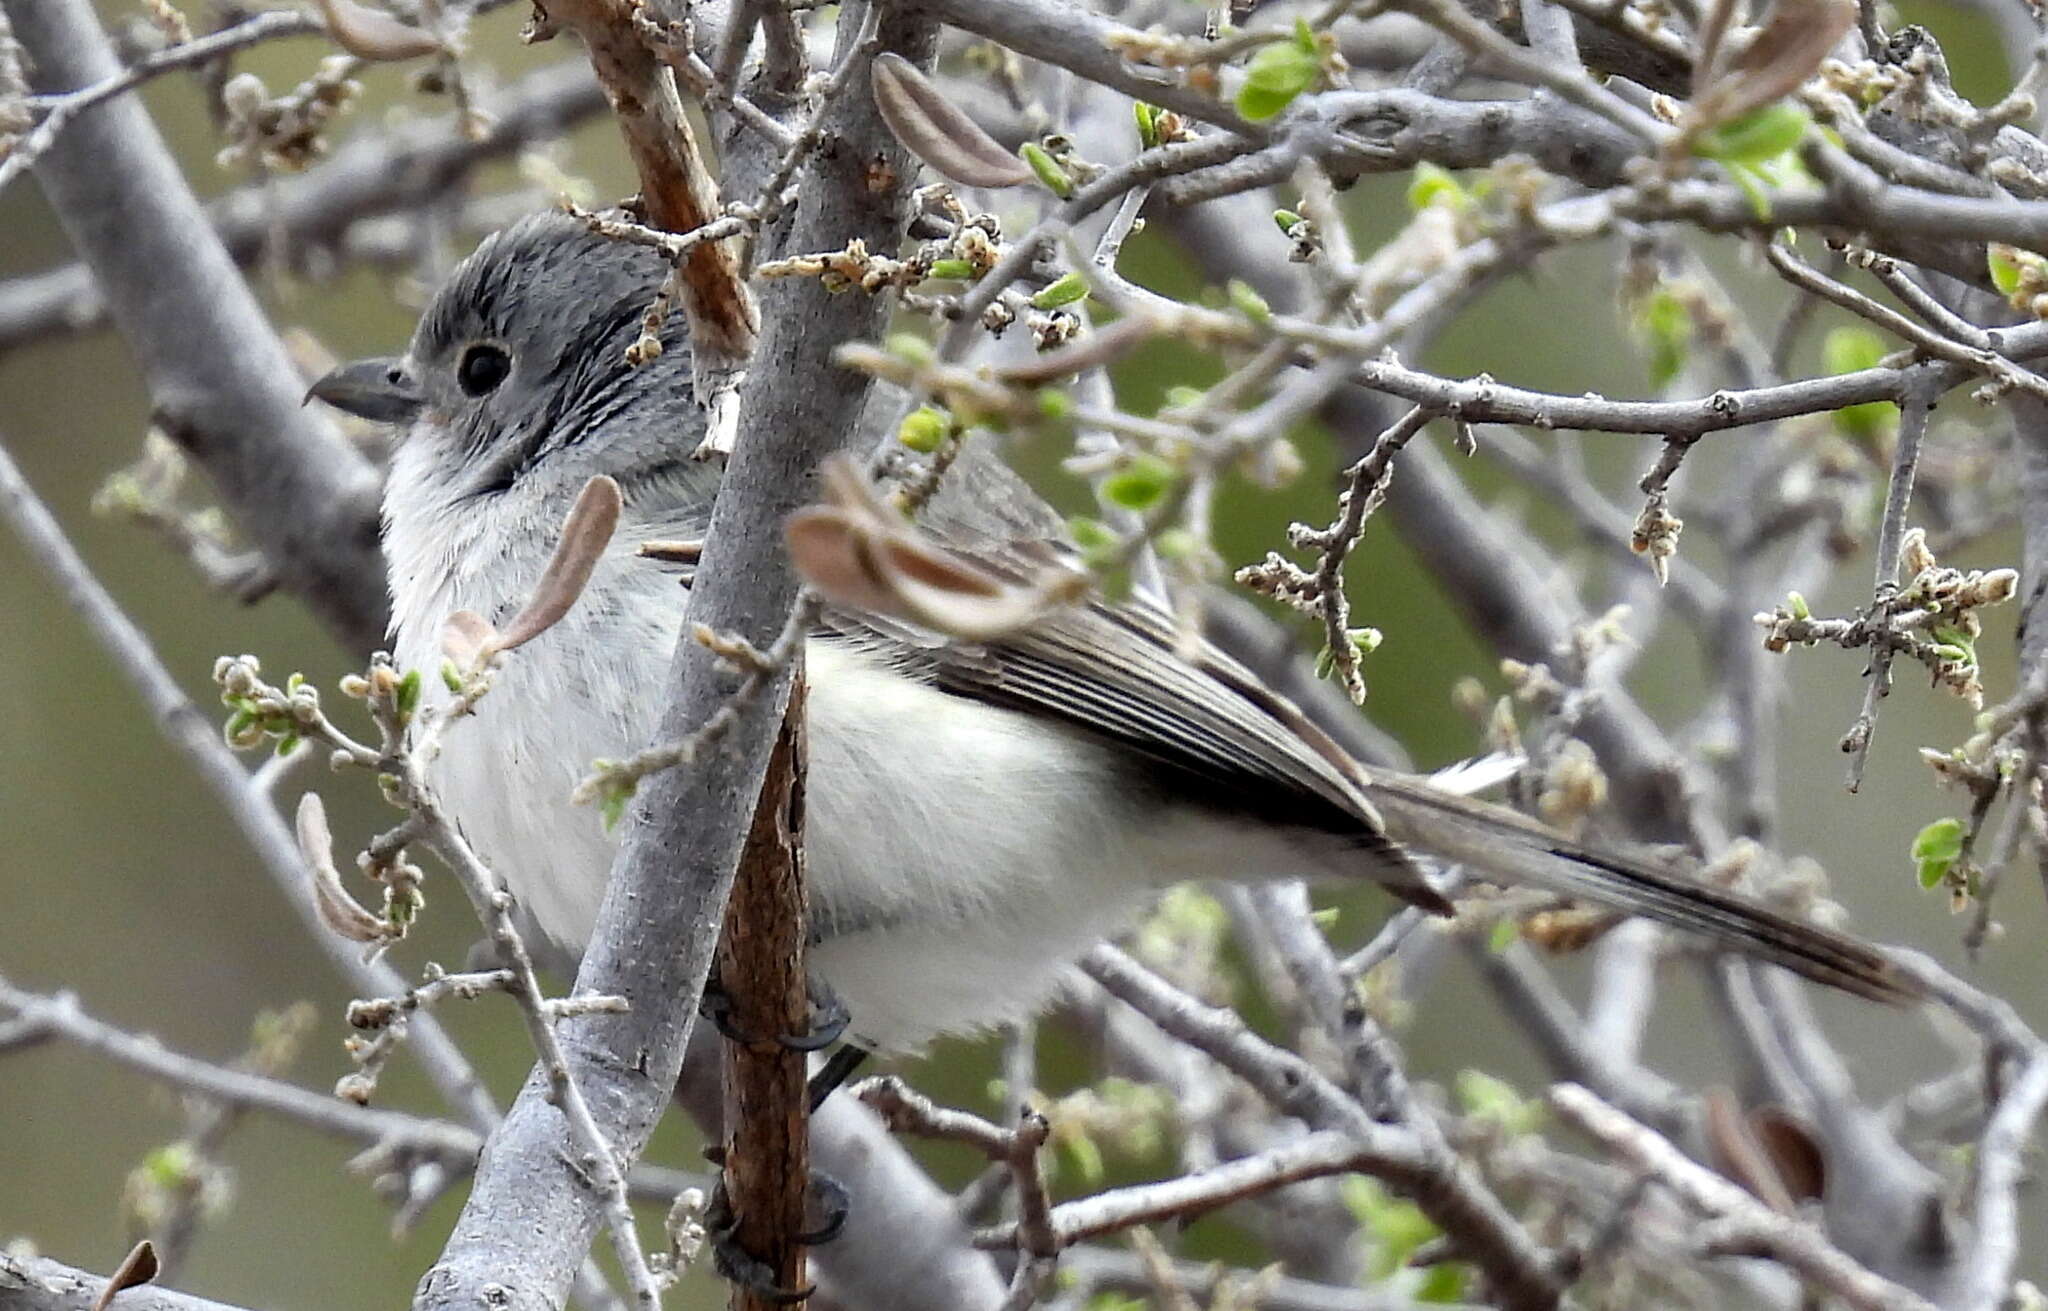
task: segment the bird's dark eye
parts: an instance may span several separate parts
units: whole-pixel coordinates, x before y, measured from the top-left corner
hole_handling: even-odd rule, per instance
[[[511,363],[510,355],[501,347],[490,344],[476,344],[467,348],[458,364],[457,379],[463,391],[471,397],[481,397],[498,387],[509,374]]]

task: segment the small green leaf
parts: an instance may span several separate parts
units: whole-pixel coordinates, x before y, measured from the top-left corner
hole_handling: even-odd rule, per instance
[[[1036,407],[1042,417],[1053,422],[1063,422],[1071,416],[1074,406],[1072,396],[1056,387],[1044,387],[1035,392]]]
[[[1695,329],[1691,312],[1684,300],[1667,286],[1660,285],[1645,298],[1637,312],[1636,327],[1650,350],[1650,375],[1654,385],[1662,389],[1675,380],[1688,360]]]
[[[1329,678],[1334,671],[1335,659],[1333,648],[1326,643],[1319,650],[1315,661],[1314,670],[1315,677],[1319,680]]]
[[[898,440],[904,446],[919,453],[928,454],[938,449],[950,432],[951,425],[947,415],[929,405],[918,408],[906,416],[899,427]]]
[[[443,658],[439,672],[445,687],[453,694],[460,694],[463,686],[460,672],[452,659]]]
[[[607,832],[613,831],[621,820],[634,794],[635,788],[630,785],[612,785],[607,788],[599,804],[599,812],[603,826]]]
[[[1998,243],[1992,243],[1987,248],[1987,269],[1996,289],[2001,295],[2009,297],[2019,290],[2022,280],[2023,269],[2022,261],[2026,254],[2016,248]]]
[[[889,353],[917,365],[929,365],[935,357],[931,344],[918,335],[905,332],[890,335],[885,344]]]
[[[1459,211],[1470,206],[1470,198],[1458,181],[1448,170],[1429,162],[1424,162],[1416,166],[1407,193],[1407,202],[1411,210],[1418,213],[1437,203]]]
[[[1195,557],[1201,549],[1201,542],[1194,533],[1185,528],[1175,527],[1161,532],[1153,540],[1154,549],[1161,559],[1172,561],[1188,560]]]
[[[975,266],[968,260],[957,258],[943,258],[933,262],[928,273],[929,277],[936,279],[971,281],[976,277]]]
[[[1811,618],[1811,611],[1809,603],[1802,593],[1795,590],[1788,593],[1787,602],[1787,609],[1795,619],[1804,621]]]
[[[1020,155],[1042,184],[1059,197],[1063,199],[1070,197],[1073,191],[1072,179],[1052,156],[1041,146],[1036,143],[1027,142],[1020,149]]]
[[[297,731],[287,731],[280,738],[275,749],[275,755],[279,757],[287,757],[300,746],[301,739]]]
[[[1488,935],[1488,949],[1491,954],[1497,955],[1506,951],[1520,936],[1520,922],[1510,916],[1503,916],[1495,921]]]
[[[1234,278],[1229,280],[1226,289],[1231,304],[1255,323],[1263,325],[1271,321],[1272,313],[1270,305],[1256,289],[1242,280]]]
[[[1161,457],[1144,452],[1134,457],[1124,466],[1106,476],[1101,483],[1101,495],[1112,505],[1131,511],[1143,511],[1157,503],[1174,481],[1176,474],[1175,468]]]
[[[1823,369],[1830,375],[1841,375],[1878,367],[1885,355],[1884,342],[1874,331],[1860,326],[1845,325],[1830,329],[1823,342]],[[1853,439],[1868,441],[1887,431],[1899,408],[1890,401],[1870,401],[1834,411],[1831,418],[1838,431]]]
[[[1311,911],[1311,919],[1315,926],[1326,933],[1334,929],[1341,920],[1341,908],[1335,906]]]
[[[1303,216],[1294,211],[1282,208],[1274,210],[1273,215],[1274,221],[1283,234],[1291,234],[1292,229],[1304,221]]]
[[[1466,1264],[1459,1262],[1444,1262],[1429,1267],[1414,1294],[1418,1303],[1431,1304],[1462,1303],[1465,1299],[1471,1271]]]
[[[415,669],[407,672],[397,684],[395,699],[395,706],[401,723],[410,721],[418,706],[422,689],[422,679],[419,671]]]
[[[1360,654],[1370,654],[1378,649],[1385,639],[1381,630],[1371,627],[1361,627],[1348,630],[1348,636],[1352,644]]]
[[[1376,1240],[1370,1263],[1371,1276],[1377,1280],[1387,1279],[1406,1267],[1410,1255],[1424,1243],[1436,1238],[1440,1231],[1413,1203],[1393,1196],[1377,1181],[1364,1176],[1354,1175],[1343,1178],[1339,1184],[1339,1197],[1365,1230]]]
[[[1134,101],[1134,113],[1138,135],[1143,148],[1150,149],[1159,145],[1157,118],[1160,111],[1157,107],[1143,101]]]
[[[1917,866],[1918,880],[1923,889],[1932,889],[1942,883],[1957,860],[1961,857],[1966,829],[1962,821],[1953,817],[1946,817],[1928,824],[1919,831],[1912,844],[1911,856]]]
[[[1098,1185],[1104,1177],[1105,1162],[1099,1145],[1085,1131],[1062,1134],[1057,1140],[1060,1154],[1074,1169],[1084,1182],[1091,1186]]]
[[[1320,60],[1311,34],[1306,49],[1299,39],[1290,43],[1277,43],[1261,47],[1247,64],[1247,76],[1237,95],[1236,107],[1240,115],[1249,121],[1260,122],[1277,116],[1316,80],[1320,70]]]
[[[1088,283],[1079,272],[1069,272],[1042,289],[1032,297],[1031,304],[1037,309],[1053,309],[1077,302],[1088,295]]]
[[[1765,176],[1753,166],[1741,164],[1729,164],[1729,168],[1732,178],[1749,202],[1752,212],[1760,222],[1767,222],[1771,219],[1772,209]]]
[[[1066,527],[1069,535],[1082,554],[1085,561],[1092,565],[1099,566],[1106,563],[1119,547],[1119,536],[1107,525],[1098,519],[1086,516],[1076,516],[1067,520]]]
[[[1975,636],[1964,630],[1950,625],[1936,625],[1932,630],[1932,635],[1940,646],[1951,648],[1961,654],[1948,658],[1966,660],[1972,664],[1976,663]]]
[[[1812,121],[1805,109],[1779,101],[1702,132],[1693,144],[1694,154],[1728,164],[1759,164],[1785,154],[1797,147]]]

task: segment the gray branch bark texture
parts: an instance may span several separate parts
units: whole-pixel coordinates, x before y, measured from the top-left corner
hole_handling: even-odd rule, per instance
[[[643,1148],[675,1085],[737,862],[765,770],[783,699],[780,686],[745,705],[718,753],[694,767],[669,771],[642,788],[576,989],[627,997],[630,1013],[569,1021],[562,1030],[572,1069],[611,1143],[629,1161]],[[813,497],[817,466],[853,437],[864,390],[831,361],[837,343],[876,334],[887,306],[877,298],[827,295],[814,283],[790,280],[769,286],[761,301],[763,332],[743,400],[738,441],[714,511],[688,619],[769,646],[795,604],[797,586],[782,549],[781,524]],[[416,1304],[423,1311],[465,1308],[516,1311],[556,1307],[589,1243],[597,1217],[592,1197],[572,1166],[569,1132],[536,1073],[486,1150],[471,1196],[439,1263],[422,1280]],[[787,244],[793,250],[838,249],[855,237],[886,250],[902,237],[914,170],[865,96],[844,98],[799,185],[801,201]],[[729,682],[711,651],[684,638],[674,666],[659,740],[680,740],[729,697]],[[932,58],[936,29],[928,20],[891,14],[881,22],[880,44],[921,64]]]
[[[533,72],[485,104],[503,109],[481,140],[467,140],[452,117],[435,122],[428,132],[405,132],[396,143],[383,134],[364,134],[339,147],[332,157],[302,175],[278,177],[230,193],[205,207],[218,239],[236,263],[245,268],[273,250],[280,233],[294,261],[307,251],[343,246],[353,225],[377,216],[418,211],[445,196],[483,163],[509,156],[604,109],[604,96],[585,65],[565,62]],[[0,300],[0,354],[60,334],[84,332],[104,324],[110,310],[91,269],[82,264],[70,264],[10,281]]]
[[[91,1311],[107,1280],[47,1258],[19,1259],[0,1252],[0,1311]],[[242,1311],[238,1307],[159,1288],[144,1286],[121,1290],[114,1305],[120,1311]]]
[[[124,95],[84,112],[35,165],[35,175],[66,231],[102,284],[122,289],[110,302],[115,322],[142,366],[160,424],[206,468],[241,525],[265,553],[278,574],[353,649],[368,651],[384,637],[383,569],[376,529],[377,475],[324,420],[302,406],[292,362],[137,98]],[[87,0],[6,0],[6,12],[33,65],[33,88],[42,94],[73,90],[115,75],[121,68]]]

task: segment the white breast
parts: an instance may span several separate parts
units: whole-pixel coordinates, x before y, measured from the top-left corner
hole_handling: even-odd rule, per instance
[[[805,842],[817,935],[811,965],[851,1010],[853,1032],[882,1050],[914,1049],[934,1036],[1028,1015],[1041,1007],[1080,952],[1129,926],[1160,887],[1186,878],[1305,872],[1301,855],[1271,831],[1213,818],[1135,788],[1136,775],[1114,750],[1074,730],[944,693],[892,673],[877,656],[817,640],[807,650],[811,753]],[[616,848],[594,808],[573,806],[568,796],[596,757],[620,758],[648,744],[685,600],[675,582],[619,551],[602,563],[582,601],[558,626],[511,656],[474,718],[453,726],[430,776],[476,851],[502,875],[547,939],[573,952],[588,940]],[[431,696],[446,698],[438,679],[440,623],[455,608],[473,608],[497,622],[539,572],[544,554],[482,517],[433,543],[409,532],[402,507],[395,507],[390,533],[400,664],[428,671]]]

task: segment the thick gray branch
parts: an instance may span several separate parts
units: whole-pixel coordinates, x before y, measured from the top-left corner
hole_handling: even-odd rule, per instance
[[[317,167],[301,175],[274,177],[257,186],[236,190],[206,207],[221,244],[239,266],[250,267],[281,234],[291,260],[308,251],[343,247],[352,226],[369,217],[418,211],[446,196],[479,166],[555,135],[604,108],[603,94],[582,62],[563,63],[531,73],[498,96],[485,99],[481,107],[497,117],[482,140],[465,138],[454,114],[415,127],[358,134]],[[66,333],[85,331],[105,323],[109,309],[91,270],[83,264],[71,264],[0,284],[0,353]]]
[[[631,1012],[565,1022],[562,1033],[574,1076],[615,1148],[629,1161],[642,1149],[673,1089],[779,716],[780,687],[741,706],[720,752],[695,767],[668,771],[642,787],[576,990],[626,996]],[[780,528],[786,516],[812,498],[817,465],[853,437],[863,389],[830,360],[838,342],[874,335],[882,326],[884,305],[871,297],[827,295],[814,281],[772,283],[761,300],[763,331],[744,398],[736,450],[727,469],[689,605],[688,619],[769,647],[795,605],[797,585],[784,556]],[[484,1155],[472,1195],[441,1259],[422,1281],[416,1306],[514,1311],[554,1307],[587,1246],[596,1217],[593,1199],[570,1163],[568,1129],[535,1078],[527,1086]],[[795,250],[838,249],[857,236],[874,249],[891,249],[902,235],[912,167],[865,96],[843,99],[798,186],[801,197],[788,244]],[[731,685],[711,651],[685,638],[673,667],[660,740],[681,740],[726,703]],[[892,14],[881,23],[881,44],[922,63],[931,55],[934,30],[928,22]]]
[[[346,645],[360,651],[377,645],[386,630],[376,525],[377,476],[320,417],[303,408],[292,363],[137,98],[120,97],[81,113],[35,165],[35,174],[67,232],[107,292],[114,318],[144,369],[160,422],[210,473],[238,521],[265,553],[284,584],[304,599]],[[120,66],[87,0],[6,0],[7,13],[34,66],[36,91],[71,91],[119,74]]]
[[[91,1311],[105,1283],[105,1279],[46,1258],[19,1259],[0,1250],[0,1311]],[[230,1305],[150,1286],[123,1289],[115,1304],[119,1311],[242,1311]]]

